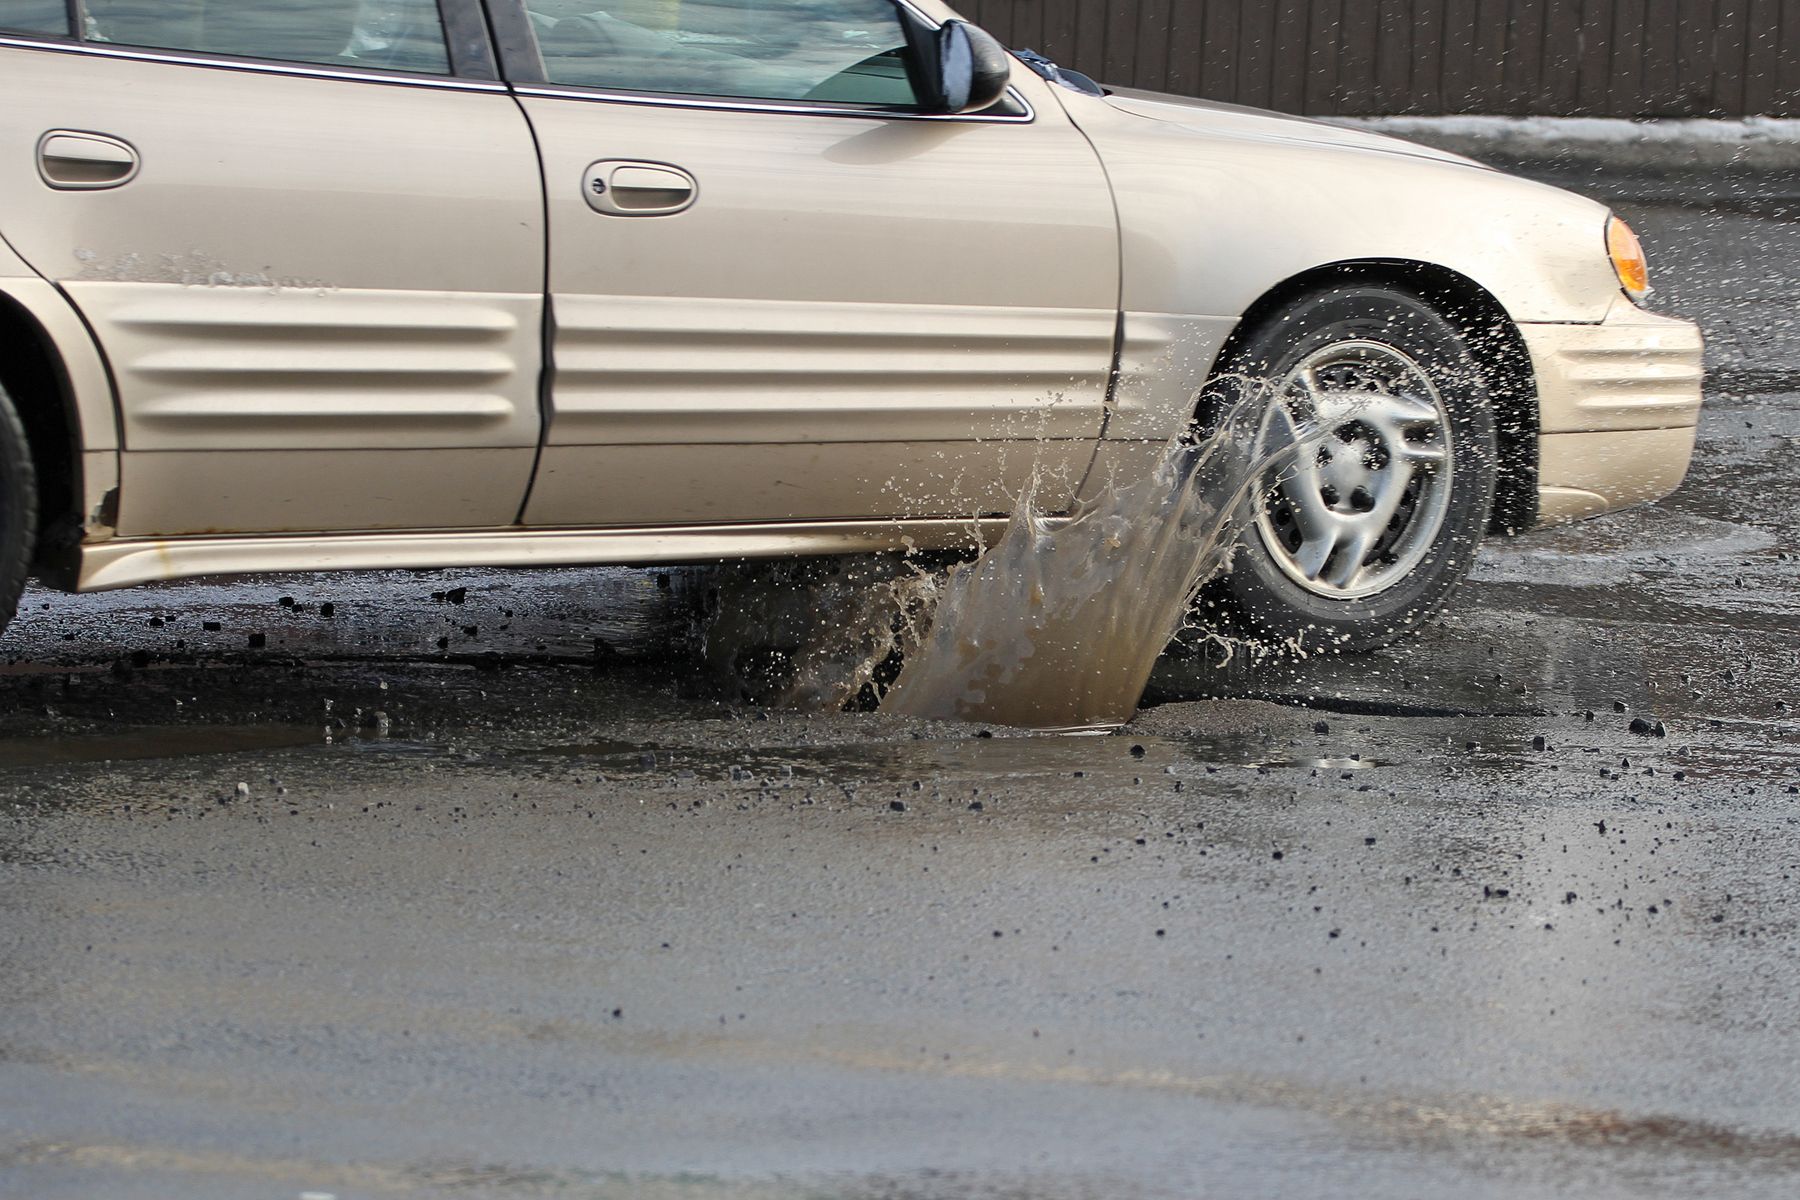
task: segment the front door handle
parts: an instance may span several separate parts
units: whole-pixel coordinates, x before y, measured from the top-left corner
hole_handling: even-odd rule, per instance
[[[61,190],[90,190],[116,187],[127,183],[137,175],[140,165],[138,151],[124,140],[99,133],[65,130],[50,130],[38,140],[37,161],[40,176],[48,186]]]
[[[692,206],[698,197],[698,183],[691,174],[670,164],[629,160],[604,160],[591,164],[583,173],[582,192],[589,205],[598,212],[622,216],[660,216],[678,213]]]

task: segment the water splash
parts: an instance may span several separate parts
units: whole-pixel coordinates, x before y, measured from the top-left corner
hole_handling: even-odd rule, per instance
[[[1130,481],[1106,480],[1096,496],[1063,515],[1045,515],[1028,489],[999,540],[971,561],[948,565],[907,555],[728,567],[716,576],[700,635],[702,661],[742,699],[786,707],[821,709],[861,707],[932,719],[959,719],[1046,730],[1106,729],[1130,721],[1158,656],[1192,618],[1193,601],[1201,586],[1228,567],[1255,490],[1312,444],[1307,439],[1270,446],[1263,418],[1269,410],[1269,390],[1255,380],[1234,380],[1224,392],[1227,416],[1205,439],[1171,441],[1148,476]]]
[[[906,655],[905,666],[881,707],[915,716],[977,720],[1038,729],[1074,730],[1120,726],[1132,717],[1156,660],[1187,620],[1198,589],[1228,566],[1256,483],[1297,453],[1295,444],[1258,456],[1256,434],[1264,404],[1238,403],[1220,429],[1199,444],[1172,442],[1148,477],[1122,484],[1108,480],[1098,495],[1064,519],[1045,517],[1025,497],[1002,538],[978,560],[952,568],[938,596],[928,635]]]

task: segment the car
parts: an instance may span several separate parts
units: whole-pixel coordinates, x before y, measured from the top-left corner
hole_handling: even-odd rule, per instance
[[[1104,87],[997,41],[934,0],[99,0],[0,0],[0,613],[10,620],[28,575],[80,592],[198,575],[348,569],[658,563],[949,548],[997,534],[1026,491],[1053,513],[1148,471],[1171,443],[1217,422],[1234,380],[1262,380],[1259,437],[1310,437],[1307,453],[1260,478],[1234,570],[1204,600],[1248,638],[1373,646],[1436,612],[1484,536],[1589,516],[1667,495],[1685,475],[1699,413],[1701,340],[1695,326],[1641,308],[1648,283],[1641,247],[1621,219],[1593,201],[1382,135],[1227,105]]]

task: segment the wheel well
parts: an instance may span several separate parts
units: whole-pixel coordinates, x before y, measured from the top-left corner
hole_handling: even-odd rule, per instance
[[[0,382],[16,406],[25,429],[37,477],[39,524],[36,542],[36,564],[43,564],[80,535],[82,486],[78,427],[73,416],[73,390],[60,358],[46,332],[26,310],[12,299],[0,294]]]
[[[1515,533],[1532,525],[1537,518],[1538,438],[1539,419],[1535,380],[1528,352],[1514,322],[1491,294],[1465,275],[1431,264],[1397,260],[1366,260],[1330,264],[1289,278],[1257,299],[1246,311],[1216,357],[1212,370],[1217,371],[1250,333],[1304,294],[1361,283],[1393,287],[1416,294],[1462,330],[1486,373],[1494,406],[1500,470],[1489,525],[1491,533]]]

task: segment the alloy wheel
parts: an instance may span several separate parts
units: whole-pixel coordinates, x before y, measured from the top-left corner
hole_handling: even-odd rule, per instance
[[[1402,581],[1429,553],[1444,525],[1452,484],[1451,424],[1442,398],[1421,364],[1400,349],[1375,340],[1340,340],[1308,355],[1278,383],[1258,433],[1258,459],[1291,449],[1293,460],[1270,472],[1256,506],[1255,527],[1271,559],[1288,578],[1315,595],[1345,600],[1374,595]]]

